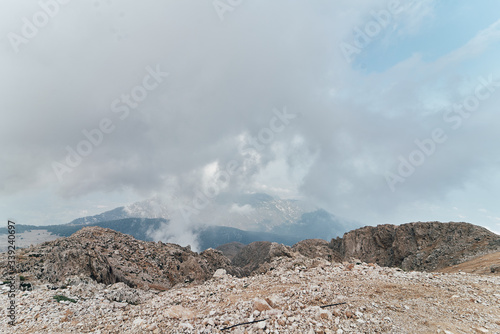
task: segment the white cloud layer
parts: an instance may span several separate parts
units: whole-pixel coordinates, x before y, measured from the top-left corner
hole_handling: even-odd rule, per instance
[[[499,68],[491,54],[498,51],[499,21],[480,31],[463,46],[429,63],[418,53],[381,71],[360,71],[347,62],[339,46],[353,40],[353,30],[375,20],[373,14],[395,5],[390,1],[291,1],[246,1],[223,13],[223,21],[211,2],[177,1],[125,1],[59,2],[58,12],[26,42],[13,42],[13,33],[23,37],[23,16],[32,21],[41,8],[38,3],[25,4],[6,0],[0,7],[1,60],[0,98],[0,196],[11,205],[0,207],[6,217],[34,204],[17,201],[25,193],[49,193],[56,203],[45,210],[64,210],[63,201],[98,194],[92,200],[106,205],[106,193],[131,192],[144,199],[154,194],[173,193],[189,202],[198,189],[210,186],[210,176],[226,169],[231,160],[239,162],[239,169],[224,188],[233,191],[266,191],[286,197],[301,197],[313,200],[338,215],[360,220],[367,224],[433,219],[454,220],[460,216],[448,214],[454,205],[476,215],[464,216],[474,222],[500,231],[496,217],[500,216],[489,195],[498,195],[498,110],[500,89],[496,88],[456,130],[442,118],[445,112],[474,93],[480,77],[500,79]],[[436,18],[434,1],[408,3],[370,43],[390,49],[406,36],[415,35]],[[399,155],[407,158],[417,147],[414,141],[428,139],[435,128],[442,128],[448,139],[392,192],[386,181],[387,172],[397,172]],[[78,152],[79,143],[90,139],[82,132],[100,129],[103,136],[76,167],[70,167],[59,182],[53,167],[54,161],[67,165],[68,147]],[[147,89],[156,81],[148,68],[167,73],[153,89]],[[276,110],[285,110],[295,118],[276,120]],[[472,195],[483,197],[483,204],[468,208]],[[109,134],[102,131],[103,118],[109,120],[108,128]],[[362,50],[364,59],[370,59],[370,47]],[[474,194],[463,193],[467,187],[474,187]],[[430,210],[434,202],[442,209]]]

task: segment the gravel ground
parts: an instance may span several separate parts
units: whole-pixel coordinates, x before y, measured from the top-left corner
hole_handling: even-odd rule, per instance
[[[74,277],[63,286],[56,287],[35,281],[33,291],[18,292],[16,297],[17,311],[17,323],[15,327],[9,326],[7,317],[1,317],[0,333],[269,333],[500,333],[500,277],[458,273],[453,274],[410,272],[358,262],[331,263],[325,260],[301,258],[291,259],[279,258],[268,265],[268,273],[244,278],[235,278],[218,270],[212,279],[200,285],[179,285],[165,292],[136,290],[128,287],[122,283],[106,286],[81,277]],[[5,311],[9,302],[5,285],[0,296],[0,305]],[[74,300],[57,302],[54,295],[62,295]],[[224,329],[242,323],[262,320],[261,322]]]

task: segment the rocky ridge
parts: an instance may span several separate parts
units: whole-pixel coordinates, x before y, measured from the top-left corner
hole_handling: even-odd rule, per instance
[[[412,223],[399,226],[383,225],[355,230],[329,242],[319,239],[304,240],[291,247],[269,242],[257,242],[245,246],[233,245],[225,248],[233,252],[231,261],[220,250],[209,249],[199,254],[179,245],[140,241],[112,230],[89,226],[71,236],[17,251],[18,278],[23,277],[23,285],[30,287],[17,296],[19,322],[15,332],[31,333],[48,332],[73,333],[217,333],[245,322],[258,322],[231,328],[234,333],[360,333],[374,332],[395,333],[500,333],[500,314],[497,309],[500,302],[500,272],[488,265],[488,277],[462,273],[448,274],[403,271],[399,268],[382,267],[377,264],[432,270],[471,258],[497,260],[500,237],[479,227],[462,223]],[[0,274],[6,278],[6,255],[0,253]],[[6,285],[0,295],[0,305],[5,308],[8,302]],[[5,317],[1,331],[9,332]]]
[[[145,242],[115,231],[98,227],[87,227],[66,238],[62,238],[35,246],[17,251],[17,271],[29,280],[33,279],[56,284],[63,281],[68,277],[76,275],[91,278],[98,283],[111,284],[122,282],[131,287],[146,289],[166,290],[180,283],[191,282],[200,283],[210,278],[217,269],[224,267],[229,273],[240,276],[239,272],[221,252],[211,249],[205,251],[199,254],[192,251],[187,247],[159,242]],[[7,267],[5,254],[1,254],[0,259],[0,274],[5,278]]]
[[[382,266],[397,267],[407,270],[424,270],[431,271],[458,264],[477,256],[482,255],[500,250],[500,236],[495,234],[484,228],[467,223],[418,222],[399,225],[387,225],[369,226],[354,230],[344,234],[343,238],[332,239],[328,246],[344,260],[352,257],[361,259],[362,261],[376,263]]]
[[[137,240],[130,236],[99,227],[87,227],[70,236],[18,251],[17,272],[28,278],[56,284],[71,276],[82,275],[104,284],[124,283],[133,288],[165,290],[184,283],[201,283],[211,278],[217,269],[223,269],[232,276],[241,277],[266,272],[273,259],[280,257],[295,258],[299,256],[310,258],[321,258],[329,261],[340,262],[356,258],[362,261],[390,267],[400,267],[406,270],[422,270],[431,271],[456,265],[472,258],[500,250],[500,236],[480,227],[465,223],[411,223],[398,226],[388,225],[361,228],[344,234],[343,238],[333,239],[329,242],[321,239],[303,240],[292,247],[270,242],[255,242],[248,245],[232,244],[221,246],[220,250],[208,249],[198,254],[187,247],[159,242],[148,242]],[[5,276],[6,254],[0,254],[0,275]]]
[[[353,333],[500,333],[500,314],[497,309],[500,302],[500,277],[465,274],[446,274],[403,271],[397,268],[388,268],[355,260],[351,262],[335,263],[319,258],[311,259],[300,255],[296,258],[280,257],[268,263],[270,269],[264,274],[238,278],[221,272],[202,284],[180,285],[163,292],[132,289],[121,283],[105,286],[87,278],[71,277],[64,282],[65,286],[55,290],[52,285],[38,284],[33,291],[25,291],[17,296],[18,323],[15,328],[8,327],[6,316],[0,319],[0,333],[242,333],[308,333],[336,334]],[[0,289],[0,307],[5,308],[9,302],[5,289]],[[56,301],[55,296],[64,296],[66,300]]]

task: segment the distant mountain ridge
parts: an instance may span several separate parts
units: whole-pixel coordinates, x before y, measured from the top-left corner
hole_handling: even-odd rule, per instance
[[[44,226],[24,225],[20,224],[16,226],[16,233],[21,233],[30,231],[45,230],[55,235],[62,237],[68,237],[86,227],[95,227],[108,228],[121,233],[130,235],[139,240],[146,241],[155,241],[153,237],[155,232],[165,227],[170,221],[161,218],[155,218],[151,219],[141,218],[125,218],[123,219],[77,225],[73,224],[53,225]],[[281,243],[290,246],[299,241],[299,237],[275,234],[266,232],[260,232],[246,231],[235,228],[223,226],[208,226],[196,229],[195,231],[198,236],[200,251],[210,248],[214,248],[232,242],[239,242],[246,245],[256,241],[268,241]],[[5,228],[0,228],[0,234],[7,234],[8,230]]]
[[[169,222],[164,219],[128,218],[114,220],[76,225],[78,224],[68,224],[54,225],[40,226],[16,224],[16,233],[21,233],[35,230],[46,230],[51,233],[62,237],[67,237],[87,226],[96,226],[111,229],[121,233],[128,234],[139,240],[150,241],[154,240],[149,236],[149,232],[161,228],[162,224]],[[0,228],[0,234],[8,234],[7,228]]]
[[[93,216],[88,216],[75,219],[67,225],[89,225],[108,221],[112,221],[129,218],[144,218],[151,219],[155,218],[168,220],[170,216],[170,211],[169,211],[166,203],[158,197],[154,197],[147,200],[136,202],[126,206],[122,206]]]
[[[331,262],[350,261],[353,268],[355,263],[369,262],[384,266],[399,267],[405,270],[434,271],[464,262],[469,259],[500,250],[500,236],[481,227],[466,223],[419,222],[399,225],[382,225],[357,229],[344,234],[343,238],[333,239],[329,242],[319,239],[304,240],[291,247],[273,242],[263,241],[253,242],[245,246],[237,243],[197,253],[188,248],[169,243],[142,241],[116,231],[95,226],[86,226],[72,235],[19,251],[18,273],[26,277],[42,279],[52,283],[62,282],[72,275],[82,275],[104,284],[123,282],[131,287],[151,288],[162,290],[169,289],[179,283],[202,282],[211,278],[218,268],[238,277],[268,272],[275,269],[273,261],[286,258],[299,259],[322,259]],[[0,276],[6,277],[8,254],[1,253],[0,258]],[[223,250],[230,253],[229,258],[224,255]]]
[[[199,213],[196,218],[198,227],[193,227],[193,232],[197,234],[200,250],[216,247],[234,241],[246,244],[256,241],[269,241],[291,245],[301,240],[311,238],[321,238],[327,240],[340,235],[348,230],[346,222],[323,209],[299,200],[289,199],[282,199],[262,193],[244,194],[236,194],[222,193],[216,197],[210,205]],[[76,226],[96,226],[107,227],[103,223],[113,221],[135,218],[150,219],[148,222],[155,222],[151,219],[163,219],[165,224],[173,214],[168,202],[159,197],[155,197],[150,199],[134,203],[107,211],[97,215],[84,217],[73,220],[67,225]],[[111,228],[117,231],[130,234],[139,239],[148,241],[153,240],[149,237],[144,237],[142,233],[135,233],[128,227],[121,228],[116,224]],[[159,229],[159,224],[154,226]]]

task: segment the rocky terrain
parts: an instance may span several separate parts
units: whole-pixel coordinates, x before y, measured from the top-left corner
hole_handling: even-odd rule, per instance
[[[373,262],[383,266],[396,266],[408,270],[434,270],[458,264],[476,256],[490,253],[500,248],[500,237],[484,228],[466,223],[419,222],[399,225],[379,225],[375,227],[370,226],[354,230],[344,234],[343,238],[332,239],[329,246],[344,259],[352,257],[358,258],[366,262]]]
[[[34,279],[56,284],[73,275],[82,275],[90,278],[99,283],[108,284],[123,282],[129,286],[146,289],[153,288],[164,290],[168,289],[179,283],[190,282],[202,282],[210,278],[218,268],[226,268],[230,274],[240,275],[221,252],[211,249],[205,251],[199,254],[179,245],[141,241],[115,231],[98,227],[87,227],[69,237],[60,239],[17,251],[17,271],[28,279]],[[5,278],[7,269],[5,253],[0,258],[0,274]]]
[[[319,239],[304,240],[291,247],[269,242],[256,242],[246,245],[236,243],[198,253],[177,245],[137,240],[130,236],[99,227],[87,227],[71,236],[17,251],[17,273],[27,290],[17,294],[18,322],[14,332],[31,333],[53,332],[62,333],[214,333],[223,331],[240,333],[500,333],[500,286],[499,265],[500,237],[482,228],[464,223],[405,223],[401,226],[383,225],[355,230],[329,242]],[[6,254],[0,254],[0,276],[7,277]],[[5,308],[9,302],[6,285],[0,296],[0,305]],[[7,318],[3,317],[1,330],[8,332]],[[235,325],[254,321],[259,322],[228,328]]]
[[[121,283],[105,286],[87,278],[69,277],[64,288],[55,289],[52,285],[37,284],[34,290],[22,292],[17,299],[19,321],[14,331],[7,325],[5,316],[1,318],[0,332],[5,333],[298,333],[456,333],[500,333],[500,277],[465,274],[446,274],[402,271],[401,269],[381,267],[375,264],[358,262],[333,263],[323,259],[311,259],[299,256],[295,258],[279,257],[269,263],[269,270],[264,274],[241,278],[237,278],[218,271],[213,278],[201,284],[180,284],[167,291],[132,289]],[[5,292],[0,295],[0,305],[4,308],[9,303]],[[55,296],[65,296],[67,300],[57,301]]]

